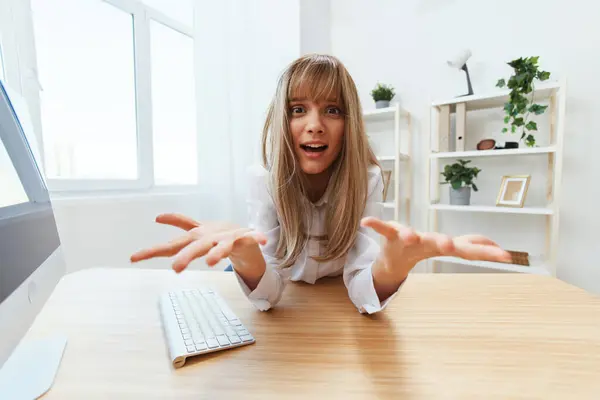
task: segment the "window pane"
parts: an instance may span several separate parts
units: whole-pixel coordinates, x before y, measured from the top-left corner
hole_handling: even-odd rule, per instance
[[[194,79],[193,46],[193,39],[152,20],[151,22],[152,91],[154,148],[154,171],[156,184],[195,184],[197,180],[197,160]]]
[[[106,3],[95,0],[32,0],[35,37],[40,79],[43,90],[41,94],[42,122],[47,174],[50,178],[101,179],[137,179],[137,144],[135,94],[133,26],[132,16]]]
[[[0,208],[27,202],[29,201],[28,197],[21,183],[18,175],[15,169],[4,145],[0,139],[0,189]]]
[[[142,0],[143,3],[156,10],[181,23],[185,24],[190,27],[193,26],[193,0]]]
[[[5,81],[5,76],[3,59],[3,55],[1,43],[0,44],[0,80]]]

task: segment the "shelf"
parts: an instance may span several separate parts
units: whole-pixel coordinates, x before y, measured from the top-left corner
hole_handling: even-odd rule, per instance
[[[431,204],[429,208],[434,210],[445,211],[470,212],[493,213],[521,214],[538,215],[551,215],[555,212],[551,208],[533,207],[525,207],[521,208],[513,207],[488,206],[478,205],[470,205],[466,206],[443,204]]]
[[[432,103],[433,106],[440,106],[451,105],[451,112],[454,112],[456,104],[465,102],[467,111],[488,109],[493,108],[503,108],[505,103],[508,102],[510,90],[508,89],[498,90],[498,91],[481,95],[475,94],[467,96],[458,97],[442,101]],[[548,99],[553,92],[560,88],[560,82],[542,82],[535,85],[534,100],[535,102],[539,102],[544,99]]]
[[[380,161],[395,161],[397,157],[393,156],[379,156],[376,158]],[[399,160],[401,161],[405,161],[410,159],[410,158],[407,154],[401,153],[399,156]]]
[[[515,272],[543,275],[550,275],[548,269],[544,267],[543,263],[538,260],[534,257],[530,257],[530,266],[525,266],[521,265],[497,262],[479,261],[475,261],[454,257],[435,257],[431,260],[442,262],[446,262],[463,265],[470,266]]]
[[[393,120],[394,115],[398,110],[403,117],[409,114],[404,110],[395,106],[391,106],[385,108],[369,110],[363,112],[363,118],[367,121],[372,122],[376,121]]]
[[[545,154],[556,153],[556,146],[548,146],[550,147],[528,148],[508,149],[486,150],[461,151],[459,152],[449,152],[431,153],[429,158],[435,158],[439,159],[446,158],[459,158],[482,157],[512,156],[523,155]]]

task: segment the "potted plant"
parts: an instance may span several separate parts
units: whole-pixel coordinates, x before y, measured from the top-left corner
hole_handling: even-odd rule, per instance
[[[450,184],[450,205],[470,205],[471,186],[475,192],[479,190],[473,181],[481,171],[478,167],[470,167],[466,165],[472,161],[459,159],[456,163],[444,166],[444,170],[441,174],[445,177],[445,182],[441,182],[444,184]]]
[[[504,108],[506,114],[504,121],[509,127],[504,127],[502,132],[507,133],[510,127],[511,133],[515,133],[519,128],[521,131],[521,140],[525,139],[525,144],[529,147],[535,146],[535,138],[532,132],[537,130],[537,125],[535,121],[527,121],[531,113],[539,115],[544,113],[548,106],[544,106],[533,103],[535,83],[535,80],[544,81],[550,78],[550,73],[539,69],[538,64],[539,56],[525,58],[519,58],[511,61],[507,64],[512,67],[514,71],[507,82],[503,79],[499,79],[496,86],[502,88],[507,87],[511,90],[509,96],[509,101],[505,103]],[[506,148],[511,148],[518,147],[518,142],[511,143],[507,142]]]
[[[371,91],[371,95],[376,105],[376,109],[389,107],[390,102],[395,95],[395,92],[393,86],[378,83],[376,87]]]

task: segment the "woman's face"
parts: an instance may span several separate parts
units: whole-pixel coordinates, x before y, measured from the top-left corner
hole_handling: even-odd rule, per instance
[[[331,100],[317,102],[304,98],[292,98],[289,103],[290,119],[290,129],[293,140],[294,149],[301,168],[304,173],[311,175],[321,174],[327,172],[329,168],[337,158],[342,148],[345,120],[343,111],[337,101]]]

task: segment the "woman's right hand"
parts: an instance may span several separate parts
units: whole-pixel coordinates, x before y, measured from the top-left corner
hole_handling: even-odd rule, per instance
[[[131,256],[131,262],[137,262],[157,257],[169,257],[174,256],[172,267],[178,273],[184,270],[194,259],[206,256],[206,262],[208,266],[214,266],[221,260],[228,257],[240,261],[233,263],[240,265],[254,265],[254,262],[244,263],[245,259],[255,259],[260,252],[259,245],[266,245],[267,239],[264,234],[226,222],[214,222],[200,223],[188,217],[178,214],[163,214],[156,217],[156,222],[177,227],[185,231],[183,235],[169,242],[151,247],[137,252]]]

